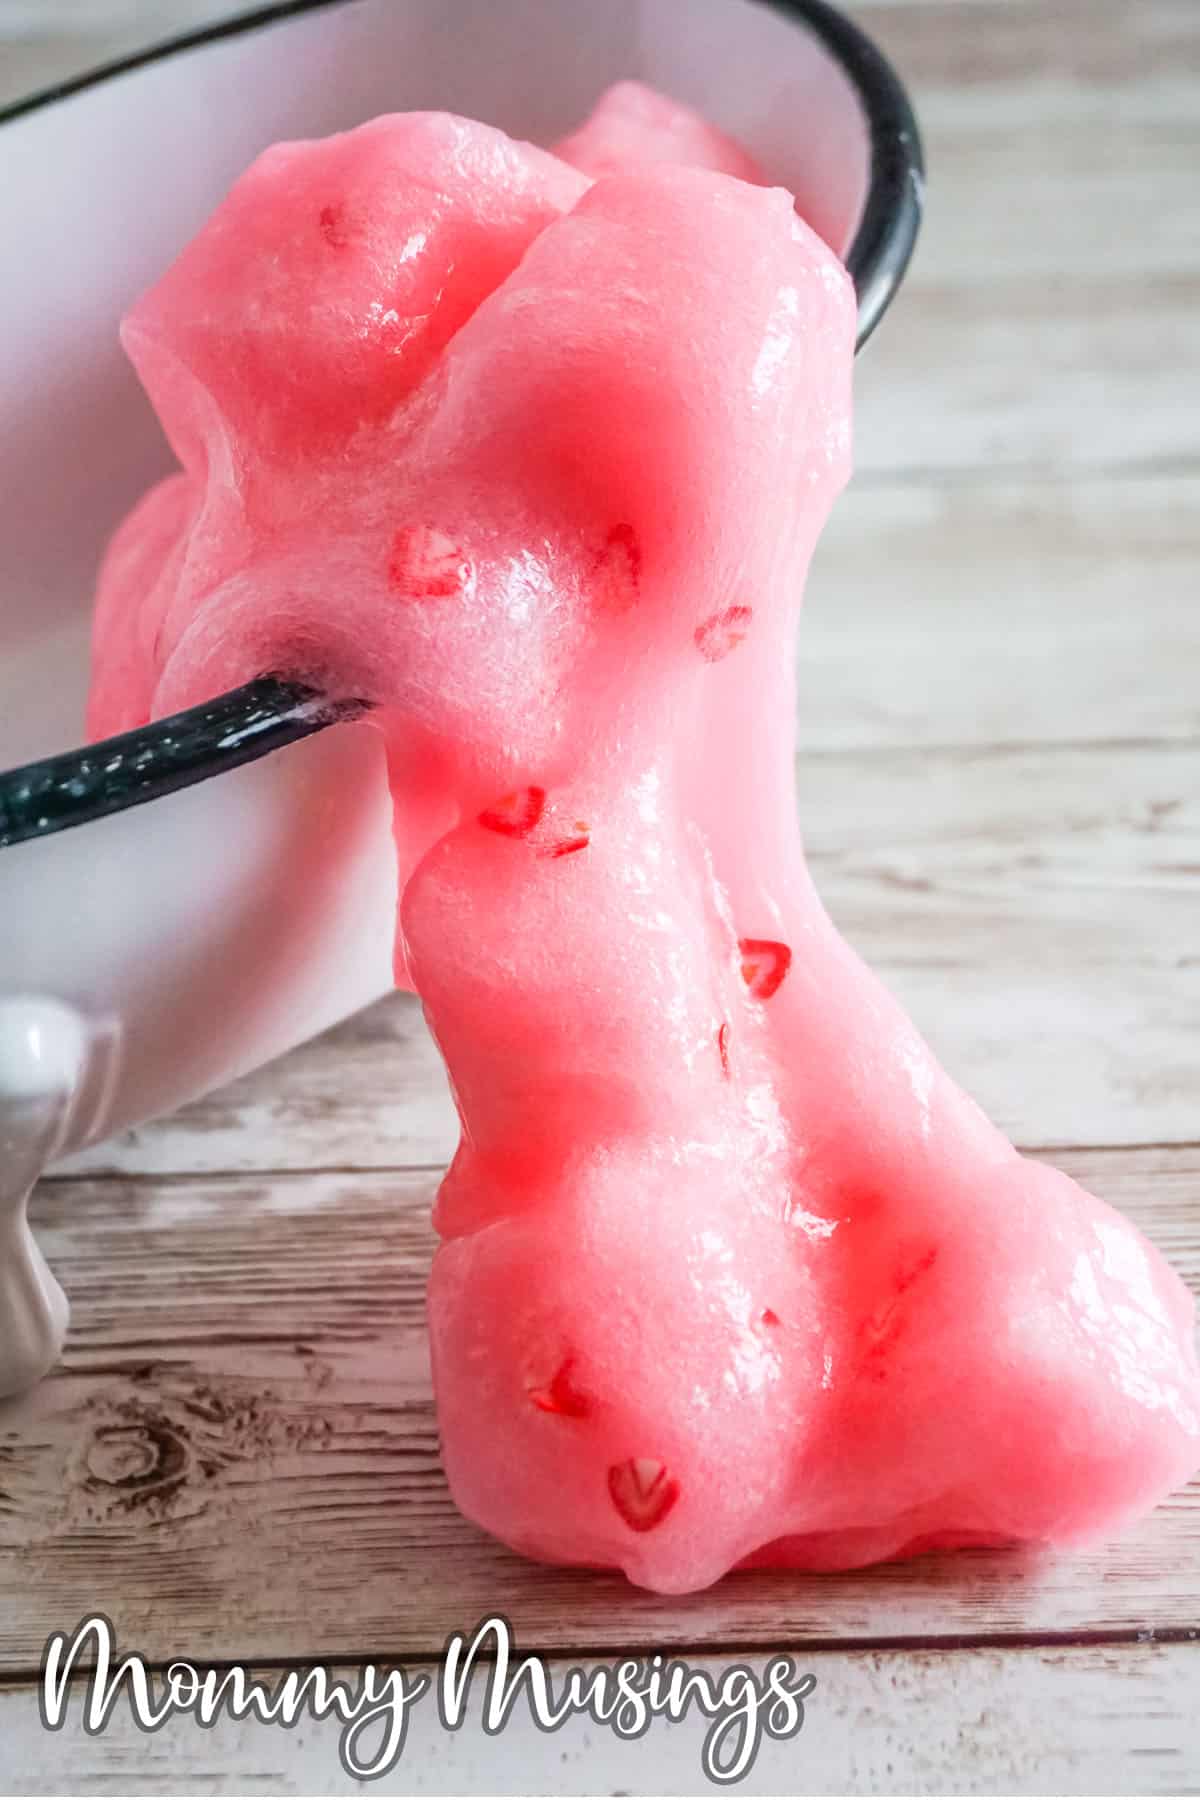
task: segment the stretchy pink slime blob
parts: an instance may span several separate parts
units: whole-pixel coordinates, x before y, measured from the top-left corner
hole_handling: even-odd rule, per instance
[[[660,1591],[697,1589],[740,1562],[843,1568],[939,1545],[1082,1540],[1114,1528],[1184,1480],[1198,1459],[1198,1382],[1188,1293],[1132,1226],[1056,1172],[1019,1156],[941,1071],[901,1011],[836,934],[811,886],[797,830],[792,778],[794,633],[809,553],[847,470],[854,299],[843,271],[778,190],[658,159],[639,127],[632,170],[588,181],[555,158],[458,119],[390,117],[324,143],[281,146],[263,156],[129,321],[125,340],[184,466],[121,527],[101,582],[91,727],[101,734],[275,669],[376,700],[394,787],[399,876],[397,971],[418,989],[455,1084],[463,1139],[439,1197],[430,1319],[445,1466],[460,1507],[506,1542],[535,1557],[613,1567]]]
[[[623,80],[606,90],[584,124],[554,147],[558,155],[593,177],[671,162],[733,175],[755,184],[766,185],[766,177],[744,148],[686,107],[639,82]]]

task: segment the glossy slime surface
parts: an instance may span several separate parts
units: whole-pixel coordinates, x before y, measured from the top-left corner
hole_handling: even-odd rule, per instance
[[[126,342],[184,468],[144,499],[116,536],[100,584],[91,729],[103,735],[275,669],[375,699],[392,775],[398,867],[397,977],[417,988],[454,1082],[463,1140],[439,1196],[429,1314],[445,1467],[461,1509],[520,1552],[616,1568],[663,1592],[700,1588],[742,1562],[839,1569],[942,1545],[1080,1541],[1116,1528],[1187,1477],[1199,1458],[1192,1304],[1181,1282],[1124,1219],[1051,1169],[1020,1157],[938,1067],[906,1017],[833,930],[805,868],[793,796],[793,643],[806,566],[825,515],[847,476],[854,297],[838,262],[736,148],[670,103],[624,85],[563,148],[584,171],[482,126],[439,115],[392,116],[325,142],[277,146],[262,157],[126,324]]]

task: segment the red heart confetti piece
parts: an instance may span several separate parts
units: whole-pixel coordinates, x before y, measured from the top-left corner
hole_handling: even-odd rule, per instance
[[[629,1528],[637,1532],[646,1532],[660,1525],[679,1500],[680,1487],[662,1462],[652,1458],[632,1458],[608,1469],[608,1486],[613,1505]]]
[[[729,1047],[730,1043],[730,1027],[726,1021],[720,1027],[717,1033],[717,1045],[723,1074],[727,1080],[731,1078],[732,1072]]]
[[[469,582],[472,570],[470,561],[456,543],[440,530],[426,525],[412,525],[399,528],[392,541],[388,562],[388,583],[393,592],[414,599],[450,598],[462,592]]]
[[[739,939],[742,976],[752,996],[763,1001],[770,999],[777,991],[788,972],[792,959],[791,948],[775,940]]]
[[[545,807],[546,795],[544,788],[532,786],[507,794],[496,804],[479,815],[479,824],[490,831],[513,838],[526,838],[535,829],[541,819]]]
[[[694,634],[695,642],[702,655],[710,662],[720,661],[743,642],[753,617],[753,609],[744,605],[734,605],[712,615],[697,627]]]
[[[535,1407],[547,1413],[574,1418],[588,1417],[593,1410],[591,1398],[574,1383],[575,1358],[569,1356],[561,1365],[548,1385],[541,1388],[530,1390],[529,1397]]]
[[[640,547],[632,526],[626,522],[614,526],[609,533],[604,546],[594,558],[591,573],[591,591],[596,608],[604,613],[617,614],[629,611],[639,599],[642,557]]]

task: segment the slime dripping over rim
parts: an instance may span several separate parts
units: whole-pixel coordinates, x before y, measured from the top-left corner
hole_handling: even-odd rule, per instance
[[[274,671],[227,694],[124,734],[0,773],[0,849],[90,822],[206,780],[369,710],[369,701],[332,702],[310,686]],[[844,262],[856,290],[858,313],[857,350],[865,344],[897,291],[912,256],[923,210],[924,158],[912,105],[898,75],[872,40],[827,0],[759,0],[813,34],[842,69],[861,108],[868,139],[868,179],[864,203]],[[54,86],[0,110],[0,127],[134,70],[302,14],[348,4],[351,0],[278,0],[274,3],[173,38]]]

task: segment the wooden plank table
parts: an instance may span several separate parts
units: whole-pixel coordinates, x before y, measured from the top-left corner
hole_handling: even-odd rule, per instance
[[[915,85],[933,170],[927,231],[903,301],[858,367],[858,474],[819,551],[802,638],[800,795],[815,872],[833,916],[908,1006],[946,1063],[1011,1134],[1128,1211],[1200,1288],[1200,38],[1196,0],[863,0],[854,8]],[[0,1779],[6,1792],[347,1793],[332,1728],[174,1725],[147,1739],[120,1712],[103,1737],[41,1731],[33,1687],[45,1637],[99,1607],[148,1658],[276,1666],[437,1657],[447,1634],[502,1609],[523,1648],[586,1659],[633,1646],[680,1649],[715,1666],[794,1645],[819,1682],[800,1738],[766,1747],[744,1792],[1200,1792],[1200,1487],[1176,1496],[1122,1542],[1095,1553],[1023,1564],[979,1552],[833,1578],[745,1574],[684,1601],[640,1594],[615,1578],[535,1568],[497,1548],[456,1516],[439,1469],[423,1319],[430,1199],[455,1134],[445,1086],[414,1002],[398,996],[230,1088],[79,1159],[39,1190],[36,1224],[75,1307],[64,1365],[33,1395],[0,1411]],[[447,1734],[418,1714],[408,1752],[380,1792],[697,1792],[699,1726],[657,1726],[636,1746],[588,1724],[545,1738],[519,1716],[500,1738]],[[0,4],[0,98],[217,6],[16,4]]]

